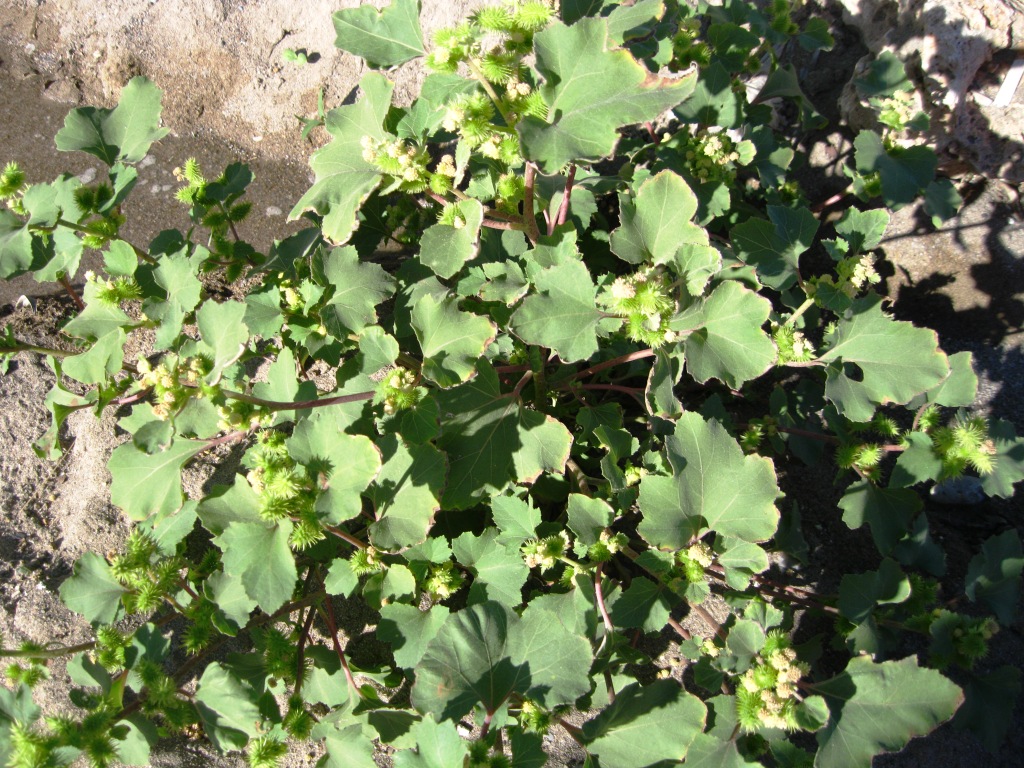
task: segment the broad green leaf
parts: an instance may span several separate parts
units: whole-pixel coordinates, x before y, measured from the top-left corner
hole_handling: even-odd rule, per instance
[[[261,520],[259,497],[245,478],[238,475],[231,486],[218,486],[199,503],[197,513],[204,528],[212,534],[218,535],[224,532],[231,522],[257,522]]]
[[[456,204],[459,220],[463,223],[458,227],[442,223],[432,225],[423,232],[420,239],[420,262],[431,268],[441,279],[450,278],[460,271],[464,265],[475,257],[479,249],[479,234],[484,215],[481,203],[476,200],[467,200]]]
[[[1013,722],[1015,705],[1021,689],[1022,671],[1017,666],[1004,665],[987,674],[970,674],[964,688],[965,701],[953,720],[953,726],[958,730],[970,730],[992,754],[998,753]]]
[[[314,415],[299,422],[287,443],[291,457],[305,466],[315,479],[319,493],[315,506],[317,513],[325,523],[336,525],[356,517],[360,513],[362,502],[360,495],[377,476],[382,466],[380,451],[366,435],[345,434],[339,415],[332,409],[319,409]]]
[[[840,582],[838,605],[840,612],[853,623],[860,624],[867,620],[879,605],[902,603],[910,597],[911,585],[895,561],[887,558],[882,561],[878,570],[857,574],[845,574]]]
[[[470,597],[473,602],[496,601],[514,608],[522,603],[521,589],[530,573],[516,546],[509,547],[499,542],[497,532],[492,528],[488,528],[479,537],[468,532],[461,535],[452,542],[453,553],[456,560],[473,574],[474,581]]]
[[[600,535],[612,522],[614,518],[614,512],[610,506],[602,500],[589,497],[582,494],[570,494],[567,507],[568,526],[576,536],[579,542],[588,546],[595,544],[600,539]]]
[[[119,762],[129,766],[138,766],[147,767],[151,765],[150,748],[155,746],[159,738],[158,727],[143,715],[137,713],[121,720],[119,724],[127,727],[127,733],[122,737],[116,737],[115,746]]]
[[[364,77],[360,84],[363,96],[356,104],[339,107],[326,115],[326,127],[332,137],[331,143],[314,153],[309,162],[315,174],[315,183],[298,202],[289,214],[289,220],[294,220],[306,211],[312,210],[323,216],[322,234],[337,245],[348,241],[357,226],[356,211],[380,182],[380,175],[376,167],[363,159],[361,141],[365,135],[379,141],[386,136],[382,126],[391,102],[393,84],[380,74],[371,72]]]
[[[145,78],[136,76],[123,88],[117,107],[110,109],[84,107],[71,110],[55,139],[57,149],[63,151],[81,151],[91,154],[111,166],[120,161],[135,163],[141,161],[153,143],[166,136],[169,130],[159,127],[162,91]]]
[[[608,33],[610,41],[617,45],[621,45],[627,40],[648,35],[656,22],[661,20],[665,12],[665,6],[663,0],[639,0],[632,5],[620,4],[616,6],[606,15],[608,26]]]
[[[352,569],[350,561],[338,558],[332,563],[324,580],[324,589],[331,595],[349,597],[359,585],[359,578]]]
[[[525,157],[538,163],[543,173],[554,174],[569,162],[600,160],[613,152],[618,138],[618,129],[624,126],[655,119],[664,111],[678,104],[693,92],[697,73],[674,79],[653,76],[625,50],[614,48],[609,38],[607,21],[600,18],[583,18],[570,28],[557,21],[534,36],[536,67],[545,81],[539,90],[548,108],[548,122],[532,116],[524,118],[517,125]]]
[[[411,700],[418,711],[431,713],[444,720],[457,720],[479,704],[492,714],[514,693],[529,697],[548,707],[570,703],[590,689],[589,674],[592,656],[588,641],[569,632],[553,613],[543,610],[527,610],[522,619],[505,605],[488,601],[451,614],[430,643],[417,669]]]
[[[206,579],[204,589],[205,594],[233,625],[226,634],[234,634],[248,623],[251,612],[258,607],[258,602],[247,594],[241,574],[220,572],[212,575]],[[225,631],[224,627],[218,622],[218,629]]]
[[[854,143],[857,168],[860,173],[878,172],[881,180],[882,196],[887,207],[897,209],[914,201],[934,178],[938,162],[935,152],[928,146],[896,147],[886,148],[880,136],[873,131],[863,130],[858,135]]]
[[[226,573],[240,577],[246,593],[266,613],[272,613],[291,598],[298,575],[294,557],[287,541],[292,530],[292,523],[286,519],[273,524],[230,522],[225,531],[213,539],[222,552],[222,561]]]
[[[491,513],[495,524],[499,530],[498,541],[504,544],[517,547],[527,540],[536,537],[536,529],[542,520],[540,510],[533,506],[528,497],[524,500],[514,496],[495,496],[490,501]]]
[[[887,50],[879,53],[869,65],[867,75],[853,80],[857,89],[864,97],[891,96],[900,91],[912,91],[914,86],[907,76],[904,64],[893,52]]]
[[[370,540],[375,547],[382,550],[398,550],[419,544],[426,540],[428,531],[440,506],[438,499],[444,484],[446,472],[445,456],[431,444],[408,445],[394,434],[378,438],[376,445],[383,454],[383,466],[380,473],[367,492],[376,512],[377,521],[369,527]]]
[[[181,485],[181,471],[185,464],[206,447],[205,441],[174,440],[169,449],[149,455],[130,442],[123,444],[114,450],[108,462],[112,480],[110,492],[112,503],[122,509],[132,520],[141,521],[153,516],[161,519],[178,511],[184,502],[184,496]]]
[[[573,438],[564,425],[550,416],[528,409],[518,402],[501,394],[497,375],[491,365],[481,362],[477,368],[478,374],[473,380],[454,388],[436,393],[442,417],[442,432],[436,443],[448,456],[449,478],[442,500],[443,506],[449,509],[462,509],[475,505],[487,494],[500,491],[511,482],[530,484],[543,472],[563,473]]]
[[[944,380],[935,387],[926,392],[924,396],[926,402],[955,408],[962,407],[970,407],[974,403],[977,396],[978,384],[978,379],[973,367],[973,352],[966,351],[949,355],[950,373]]]
[[[174,254],[161,257],[153,273],[154,282],[166,291],[166,298],[162,300],[147,299],[142,306],[147,316],[161,323],[156,331],[156,349],[169,349],[180,335],[185,317],[199,304],[202,292],[202,284],[195,275],[193,266],[185,255]]]
[[[641,576],[635,576],[631,581],[629,587],[610,601],[609,614],[614,626],[630,629],[639,628],[648,633],[658,632],[665,627],[670,616],[670,603],[664,586]]]
[[[777,352],[774,344],[762,328],[771,310],[771,301],[744,287],[736,280],[728,280],[719,284],[708,297],[670,326],[674,331],[690,331],[684,342],[685,362],[688,372],[701,383],[716,377],[732,389],[739,389],[744,383],[765,373],[775,361]]]
[[[989,436],[995,449],[993,457],[995,466],[992,472],[982,477],[982,487],[986,494],[1008,499],[1014,495],[1014,485],[1024,479],[1024,438],[1018,437],[1013,424],[1001,419],[989,422]]]
[[[948,178],[940,178],[930,182],[924,192],[924,211],[932,216],[932,223],[937,228],[941,227],[942,222],[947,221],[955,216],[963,203],[963,199],[956,188]]]
[[[683,414],[683,406],[675,393],[675,387],[679,382],[682,373],[683,355],[667,351],[663,348],[658,350],[649,374],[645,394],[645,403],[648,413],[655,419],[674,422]],[[630,455],[633,451],[631,446],[612,452],[621,457]]]
[[[686,768],[760,768],[763,764],[758,761],[749,761],[740,754],[735,739],[722,739],[708,733],[702,733],[697,735],[687,751],[686,758]]]
[[[914,657],[877,664],[864,655],[851,659],[845,671],[831,680],[815,684],[814,691],[826,697],[832,714],[828,725],[817,734],[819,749],[814,762],[815,768],[862,768],[870,764],[875,755],[901,749],[913,737],[925,735],[953,716],[963,699],[960,689],[937,671],[918,667]]]
[[[751,542],[766,541],[775,531],[780,517],[774,501],[780,496],[772,461],[758,456],[745,456],[739,445],[717,421],[706,422],[699,414],[687,412],[678,420],[674,435],[666,439],[667,454],[673,470],[673,477],[647,475],[641,480],[639,502],[644,518],[638,527],[640,534],[654,547],[675,550],[684,548],[692,538],[710,530]]]
[[[246,309],[243,321],[252,335],[270,339],[279,334],[284,322],[284,317],[281,307],[281,290],[275,285],[269,285],[248,294],[245,299]]]
[[[690,188],[678,174],[667,170],[645,180],[636,191],[634,198],[620,197],[620,226],[611,233],[610,246],[613,252],[625,261],[634,264],[646,262],[656,265],[670,263],[680,247],[686,244],[709,245],[707,232],[690,222],[697,209],[697,200]]]
[[[258,705],[259,694],[248,683],[223,663],[214,661],[205,668],[194,696],[195,705],[206,734],[221,753],[244,748],[250,738],[257,738],[262,732],[263,716]]]
[[[332,17],[336,34],[335,46],[343,50],[365,59],[370,68],[379,69],[395,66],[425,54],[422,34],[419,22],[420,4],[418,0],[392,0],[391,4],[380,10],[365,4],[355,8],[336,11]]]
[[[848,317],[843,317],[831,338],[831,348],[819,359],[828,365],[825,397],[837,405],[842,414],[853,421],[870,421],[877,406],[887,403],[904,404],[944,380],[949,375],[949,366],[946,356],[939,350],[936,332],[926,329],[916,328],[909,322],[893,320],[883,312],[880,297],[870,295],[855,301]],[[860,369],[860,378],[853,377],[846,369],[851,363]]]
[[[850,529],[857,529],[868,523],[876,546],[882,555],[889,555],[901,538],[907,534],[912,519],[923,505],[918,493],[904,488],[882,488],[867,480],[860,480],[850,485],[838,505],[843,511],[843,520]]]
[[[243,320],[247,306],[243,302],[231,301],[220,303],[210,301],[205,303],[196,313],[196,320],[202,342],[202,348],[212,354],[213,362],[212,370],[206,377],[207,383],[214,384],[219,381],[225,368],[237,361],[244,351],[249,338],[249,332]]]
[[[565,363],[589,359],[598,350],[597,329],[603,315],[596,307],[596,290],[587,267],[580,261],[571,261],[540,271],[533,280],[538,292],[527,297],[512,318],[512,328],[526,343],[552,348]]]
[[[594,16],[598,16],[604,4],[604,0],[562,0],[559,4],[560,15],[563,22],[570,25],[585,17]]]
[[[474,367],[488,345],[494,340],[497,330],[495,325],[485,317],[458,310],[458,301],[450,297],[439,301],[427,294],[419,300],[412,309],[412,324],[423,353],[422,374],[442,387],[450,387],[468,380],[474,374]]]
[[[891,216],[889,212],[883,209],[876,209],[863,211],[850,207],[844,213],[842,217],[835,225],[837,233],[848,242],[850,255],[871,251],[878,247],[890,222]]]
[[[373,758],[376,750],[373,740],[365,732],[363,724],[355,724],[335,728],[331,722],[324,719],[314,732],[314,738],[324,738],[326,754],[317,764],[318,768],[378,768]]]
[[[76,562],[71,576],[61,584],[59,591],[62,600],[69,609],[84,616],[93,625],[113,623],[121,614],[120,598],[127,592],[114,577],[107,562],[98,553],[86,552]]]
[[[733,89],[733,79],[727,69],[718,62],[713,62],[701,70],[692,95],[672,110],[683,123],[696,123],[702,126],[720,126],[724,128],[738,128],[743,116],[745,100],[743,90],[737,91]]]
[[[434,605],[424,612],[415,606],[398,603],[381,606],[381,618],[377,628],[377,635],[380,640],[390,644],[397,666],[407,669],[415,669],[426,651],[427,645],[437,634],[449,615],[449,609],[442,605]]]
[[[804,207],[794,209],[770,205],[768,211],[769,221],[752,218],[732,228],[731,240],[737,256],[745,262],[755,267],[759,278],[765,285],[780,290],[786,290],[796,282],[799,257],[812,245],[820,223],[810,210]]]
[[[602,768],[644,768],[674,763],[683,759],[695,737],[704,730],[707,709],[700,700],[684,691],[676,681],[660,680],[645,686],[634,683],[619,691],[614,702],[593,719],[583,726],[583,740],[588,751],[598,756]]]
[[[87,384],[101,383],[112,377],[120,370],[123,363],[124,346],[127,337],[124,331],[118,328],[96,339],[88,350],[73,356],[66,357],[63,362],[63,370],[65,374],[78,381]]]
[[[1008,626],[1013,623],[1020,591],[1021,574],[1024,569],[1024,554],[1017,530],[1010,530],[986,540],[982,545],[981,551],[971,559],[966,577],[965,592],[972,601],[980,601],[995,613],[1002,624]]]
[[[412,705],[422,713],[429,713],[442,720],[459,720],[479,704],[492,713],[498,710],[511,694],[521,689],[529,674],[511,662],[510,631],[520,620],[507,606],[489,601],[450,614],[436,636],[430,642],[416,670],[411,695]]]
[[[338,338],[344,338],[350,333],[359,333],[365,328],[377,323],[376,306],[394,294],[395,280],[377,264],[361,262],[358,253],[353,246],[333,249],[324,261],[323,273],[328,285],[334,288],[333,295],[321,310],[321,317],[329,333]]]
[[[394,756],[394,768],[449,768],[462,765],[468,752],[469,744],[459,734],[454,723],[448,721],[436,722],[428,715],[412,726],[410,734],[416,743],[415,751],[405,750],[397,752]]]
[[[9,279],[32,269],[34,263],[33,246],[34,238],[29,229],[29,222],[24,221],[9,210],[5,208],[0,211],[0,278]]]

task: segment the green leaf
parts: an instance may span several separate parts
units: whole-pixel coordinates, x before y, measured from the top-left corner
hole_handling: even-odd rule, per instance
[[[835,225],[837,233],[847,241],[850,249],[850,255],[867,252],[873,250],[879,246],[891,219],[890,213],[882,209],[877,209],[862,211],[852,207],[846,210],[841,218]]]
[[[437,634],[449,615],[449,609],[442,605],[434,605],[424,612],[415,606],[396,603],[381,606],[381,620],[378,624],[377,633],[379,639],[391,645],[396,664],[400,667],[411,670],[418,666],[430,642]]]
[[[416,0],[394,0],[390,5],[381,10],[365,5],[335,12],[332,17],[337,37],[334,46],[364,59],[373,70],[395,66],[425,54],[423,38],[419,22],[420,3]]]
[[[230,522],[224,532],[214,537],[214,541],[221,550],[225,573],[241,578],[246,594],[255,601],[265,613],[273,613],[291,598],[298,576],[294,557],[288,543],[288,538],[292,530],[292,523],[286,519],[274,524]]]
[[[383,455],[383,467],[367,493],[375,508],[377,521],[369,526],[370,541],[376,548],[387,551],[407,548],[424,542],[440,505],[438,500],[445,481],[446,469],[445,456],[431,444],[407,445],[394,434],[379,437],[376,444]]]
[[[949,355],[950,373],[942,382],[924,394],[924,398],[926,402],[955,408],[972,406],[977,396],[978,379],[973,367],[973,353],[965,351]]]
[[[935,152],[928,146],[896,147],[886,148],[880,136],[876,132],[864,130],[859,133],[854,143],[857,168],[860,173],[878,172],[880,176],[883,198],[887,207],[896,209],[912,202],[933,181],[938,162]]]
[[[728,280],[719,284],[711,294],[690,310],[680,320],[672,321],[670,328],[682,332],[691,331],[684,341],[685,361],[688,372],[701,383],[716,377],[732,389],[739,389],[744,383],[765,373],[775,361],[777,352],[772,341],[762,328],[772,310],[770,301],[741,285],[738,281]]]
[[[314,732],[315,737],[324,739],[326,754],[317,764],[318,768],[378,768],[373,758],[376,750],[373,740],[365,734],[363,724],[355,724],[340,728],[332,727],[332,723],[325,719]]]
[[[860,624],[867,620],[879,605],[902,603],[910,597],[911,583],[894,560],[886,558],[882,560],[879,570],[856,574],[845,574],[840,582],[838,605],[840,612],[853,623]]]
[[[360,512],[362,505],[360,495],[380,472],[382,461],[379,450],[366,435],[351,435],[344,433],[339,414],[333,409],[319,409],[315,415],[299,422],[287,443],[290,456],[313,473],[319,493],[314,509],[325,523],[336,525],[356,517]]]
[[[981,675],[971,674],[964,688],[965,701],[953,720],[954,729],[972,731],[993,755],[999,751],[1013,722],[1015,705],[1021,689],[1022,671],[1016,666],[1005,665],[989,673]]]
[[[321,310],[321,316],[328,331],[335,337],[344,338],[350,333],[360,333],[365,327],[377,324],[376,305],[391,297],[395,289],[395,280],[380,265],[372,263],[361,263],[358,253],[353,246],[333,249],[324,260],[323,273],[328,285],[334,288],[333,295]]]
[[[479,537],[468,532],[461,535],[452,542],[453,553],[456,560],[474,575],[474,581],[470,596],[472,602],[495,601],[514,608],[522,603],[522,587],[530,573],[517,548],[511,548],[499,542],[497,531],[489,527]]]
[[[61,584],[59,591],[62,600],[69,609],[84,616],[93,625],[113,623],[121,614],[121,597],[127,592],[111,573],[110,566],[100,555],[87,551],[76,562],[71,576]]]
[[[436,393],[442,416],[442,433],[436,444],[448,455],[449,479],[441,503],[447,509],[463,509],[474,505],[487,494],[501,491],[510,481],[529,485],[544,471],[561,474],[569,457],[572,436],[564,425],[552,417],[526,408],[510,398],[502,397],[497,375],[489,363],[479,362],[475,379],[460,386]]]
[[[907,76],[904,64],[892,51],[884,50],[870,63],[867,76],[855,79],[854,84],[863,97],[890,96],[900,91],[912,91],[914,86]]]
[[[412,324],[423,353],[422,374],[442,387],[450,387],[472,378],[475,364],[483,354],[485,348],[494,340],[497,330],[495,325],[485,317],[458,310],[458,300],[449,297],[437,302],[432,295],[424,295],[412,308]]]
[[[656,265],[671,263],[677,251],[685,244],[709,245],[707,232],[690,222],[697,209],[697,199],[685,181],[676,173],[666,170],[646,179],[636,191],[634,198],[620,197],[620,226],[611,232],[610,241],[611,250],[622,259],[633,264],[648,262]]]
[[[228,301],[221,303],[207,301],[196,313],[196,320],[202,342],[200,349],[213,357],[213,370],[205,377],[208,383],[215,384],[219,381],[225,368],[237,361],[244,351],[249,338],[249,332],[243,321],[247,305],[237,301]]]
[[[609,612],[613,625],[622,628],[639,628],[648,633],[658,632],[665,627],[670,616],[670,605],[665,587],[642,576],[636,576],[631,581],[628,587],[611,602]]]
[[[259,697],[248,683],[221,662],[213,662],[206,666],[193,699],[206,734],[221,753],[244,748],[249,739],[260,735],[263,718],[257,702]]]
[[[965,591],[971,602],[980,601],[995,613],[1001,624],[1008,626],[1013,623],[1020,591],[1021,574],[1024,569],[1024,556],[1019,535],[1016,530],[1009,530],[986,540],[982,545],[981,551],[971,559],[966,578]]]
[[[643,687],[636,683],[629,685],[618,692],[613,703],[583,726],[583,740],[588,750],[599,757],[602,768],[643,768],[682,761],[695,737],[704,730],[707,709],[700,700],[684,691],[674,680],[660,680]]]
[[[617,45],[622,45],[626,40],[646,36],[650,33],[654,25],[652,22],[660,21],[665,13],[665,6],[663,0],[640,0],[632,5],[619,4],[613,7],[610,13],[606,15],[608,26],[609,40]]]
[[[850,529],[857,529],[868,523],[875,544],[882,555],[889,555],[898,542],[907,534],[911,521],[923,505],[919,495],[914,491],[903,488],[882,488],[867,480],[859,480],[850,486],[838,504],[843,511],[843,520]]]
[[[624,126],[655,119],[664,111],[680,103],[692,92],[696,81],[695,73],[677,79],[663,78],[651,74],[625,50],[614,48],[608,37],[607,21],[600,18],[582,18],[570,28],[556,21],[534,36],[536,67],[545,80],[539,90],[547,105],[550,122],[528,115],[517,125],[525,157],[538,163],[543,173],[554,174],[569,162],[600,160],[613,152],[618,138],[618,129]]]
[[[123,363],[124,346],[127,338],[124,331],[118,328],[98,338],[87,351],[65,358],[63,362],[63,370],[65,374],[78,381],[87,384],[101,383],[112,377],[120,370]]]
[[[410,734],[416,743],[415,751],[403,750],[394,755],[394,768],[449,768],[462,765],[468,752],[469,744],[461,738],[454,723],[448,721],[436,722],[428,715],[412,726]]]
[[[331,565],[324,580],[324,590],[331,595],[349,597],[359,585],[359,579],[353,571],[349,560],[341,559],[336,559]]]
[[[717,421],[706,422],[699,414],[687,412],[679,419],[674,435],[666,439],[666,449],[673,472],[673,477],[647,475],[641,480],[639,502],[644,518],[637,530],[654,547],[678,550],[687,546],[691,538],[710,530],[751,542],[766,541],[775,531],[780,517],[774,501],[780,496],[772,461],[758,456],[745,456],[739,445]]]
[[[580,494],[570,494],[567,507],[568,526],[576,536],[580,543],[590,546],[598,542],[603,531],[610,526],[614,518],[614,511],[605,501]]]
[[[949,374],[948,358],[939,350],[936,332],[926,329],[916,328],[909,322],[893,320],[882,311],[880,296],[869,295],[854,301],[850,316],[844,317],[831,337],[831,347],[819,360],[828,364],[825,397],[837,405],[842,414],[853,421],[870,421],[877,406],[887,403],[904,404],[944,380]],[[852,377],[846,369],[852,363],[860,369],[860,379]]]
[[[166,291],[166,298],[162,301],[149,299],[144,302],[143,309],[147,316],[160,322],[156,335],[155,349],[168,349],[174,344],[181,332],[186,315],[199,304],[202,293],[202,284],[195,275],[193,267],[187,256],[173,254],[162,256],[153,273],[154,282]]]
[[[108,463],[112,478],[111,491],[111,503],[121,508],[132,520],[141,521],[153,516],[159,520],[178,511],[185,501],[181,486],[181,471],[185,464],[206,447],[206,442],[177,439],[163,452],[149,454],[139,449],[131,442],[123,444],[113,451]]]
[[[266,339],[270,339],[279,334],[284,322],[284,317],[281,307],[281,291],[276,285],[269,285],[248,294],[245,299],[246,309],[243,321],[252,334]]]
[[[421,712],[429,712],[446,720],[457,720],[481,703],[488,713],[494,713],[512,693],[524,695],[547,707],[571,703],[590,689],[589,674],[592,656],[588,640],[570,632],[553,612],[528,608],[521,619],[504,604],[488,601],[451,614],[427,649],[417,669],[412,692],[413,705]]]
[[[1014,495],[1014,485],[1024,479],[1024,438],[1017,437],[1013,423],[1000,419],[989,422],[989,436],[995,448],[995,452],[993,456],[995,467],[992,473],[982,476],[982,487],[986,494],[1008,499]]]
[[[724,66],[716,61],[701,70],[692,96],[672,110],[683,123],[695,123],[705,126],[717,125],[726,128],[735,128],[740,125],[744,112],[745,99],[741,92],[733,90],[732,76]]]
[[[536,537],[536,529],[541,521],[541,512],[530,503],[529,497],[525,500],[512,496],[496,496],[491,499],[491,513],[495,524],[500,531],[498,538],[498,542],[511,546],[518,547],[528,539]]]
[[[441,223],[431,226],[424,231],[420,238],[420,262],[431,268],[440,278],[447,279],[458,273],[466,263],[477,255],[479,248],[479,234],[484,215],[482,204],[476,200],[466,200],[456,204],[459,218],[464,223],[459,227]]]
[[[758,277],[765,285],[780,290],[785,290],[795,285],[798,269],[799,257],[812,245],[820,223],[811,211],[803,206],[795,209],[780,206],[768,205],[769,221],[751,218],[731,230],[732,243],[738,257],[756,268]]]
[[[312,210],[323,216],[322,235],[337,244],[343,244],[349,240],[357,226],[356,212],[378,185],[381,177],[377,168],[362,158],[361,139],[367,135],[379,141],[387,136],[381,127],[390,106],[393,85],[381,74],[370,72],[360,82],[363,97],[356,104],[343,106],[329,112],[326,117],[326,127],[332,137],[331,143],[313,154],[309,162],[315,174],[315,182],[290,212],[288,220],[294,220],[306,211]],[[376,13],[372,8],[366,8],[371,13]]]
[[[845,671],[831,680],[815,684],[815,692],[824,695],[831,711],[831,718],[827,726],[817,734],[819,749],[815,759],[815,768],[861,768],[870,764],[873,757],[883,752],[900,750],[912,737],[925,735],[952,716],[963,699],[960,689],[935,670],[919,668],[914,657],[877,664],[866,656],[852,658]]]
[[[216,536],[223,533],[231,522],[240,522],[244,523],[261,521],[259,497],[243,476],[237,476],[231,486],[218,486],[200,502],[197,511],[200,521],[205,529]]]
[[[169,129],[159,128],[162,91],[145,78],[136,76],[123,88],[117,107],[110,109],[83,107],[70,111],[55,139],[57,149],[63,151],[81,151],[91,154],[112,167],[118,161],[138,163],[148,152],[152,144],[167,135]]]
[[[586,360],[598,351],[597,328],[603,315],[596,307],[596,290],[587,267],[580,261],[568,261],[539,272],[533,279],[538,292],[527,297],[511,319],[513,329],[526,343],[548,347],[554,350],[565,363]]]
[[[229,574],[222,571],[212,575],[205,580],[204,591],[206,596],[214,603],[224,616],[233,626],[226,629],[221,622],[217,624],[218,629],[226,634],[234,634],[248,623],[251,612],[257,608],[258,602],[249,596],[245,589],[241,575],[233,573]]]
[[[963,203],[963,199],[954,185],[949,179],[943,178],[931,181],[925,189],[924,198],[924,211],[932,216],[932,223],[937,229],[943,222],[953,218],[957,213]]]

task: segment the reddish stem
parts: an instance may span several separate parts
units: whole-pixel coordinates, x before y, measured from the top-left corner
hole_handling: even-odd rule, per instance
[[[576,172],[576,165],[570,165],[569,171],[567,177],[563,197],[555,219],[549,221],[548,228],[548,236],[552,236],[556,228],[564,224],[567,218],[572,190]]]
[[[590,367],[573,375],[570,380],[574,380],[588,376],[618,365],[654,356],[655,353],[653,349],[640,350],[608,360]]]
[[[85,303],[73,287],[66,275],[61,275],[59,281],[68,295],[71,297],[79,311],[84,311],[86,307]]]
[[[326,615],[325,615],[335,651],[339,659],[349,685],[353,694],[358,696],[358,688],[348,664],[347,659],[341,647],[331,599],[329,595],[324,602],[326,609]]]

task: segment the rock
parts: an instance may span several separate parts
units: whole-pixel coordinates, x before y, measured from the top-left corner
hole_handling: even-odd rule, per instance
[[[976,101],[978,74],[997,52],[1024,48],[1024,17],[1017,0],[840,0],[846,22],[859,29],[871,54],[859,63],[858,70],[862,72],[881,51],[892,51],[905,63],[932,124],[927,138],[947,163],[959,160],[986,176],[1012,181],[1024,181],[1024,145],[1021,141],[1020,125],[1024,122],[1024,94],[1020,93],[1009,107],[993,107],[983,95]],[[854,128],[872,127],[873,116],[865,112],[851,82],[841,102],[844,114]]]
[[[940,504],[947,505],[977,505],[984,501],[987,497],[982,487],[980,479],[972,476],[963,476],[956,478],[952,478],[939,483],[932,487],[930,494],[933,500]]]

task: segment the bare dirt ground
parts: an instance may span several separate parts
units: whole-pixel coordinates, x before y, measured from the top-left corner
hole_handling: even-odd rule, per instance
[[[162,228],[187,226],[186,212],[174,201],[172,169],[193,155],[212,173],[239,158],[251,164],[257,180],[249,191],[255,207],[245,236],[261,251],[290,231],[285,216],[311,180],[306,160],[313,147],[301,140],[295,115],[312,115],[321,89],[329,109],[350,97],[362,72],[362,64],[334,49],[330,12],[360,4],[354,0],[123,0],[0,0],[0,162],[17,159],[35,182],[63,173],[96,174],[88,158],[55,153],[52,141],[69,108],[83,104],[111,105],[130,76],[146,74],[165,90],[164,122],[173,131],[146,159],[128,215],[131,237],[145,243]],[[116,441],[111,415],[98,423],[89,412],[80,412],[67,424],[65,458],[55,464],[37,458],[30,446],[49,426],[43,400],[53,375],[39,359],[22,354],[0,380],[0,629],[6,644],[24,639],[73,645],[87,638],[87,627],[63,607],[55,591],[82,552],[116,550],[128,529],[124,518],[108,501],[106,461]],[[1024,425],[1024,215],[1016,186],[959,169],[957,180],[967,202],[958,217],[936,232],[917,207],[896,214],[883,244],[889,269],[887,284],[898,317],[938,329],[946,351],[972,350],[982,384],[976,409]],[[856,28],[878,24],[878,8],[896,4],[846,1],[846,17],[833,4],[823,10],[837,39],[836,50],[800,64],[808,94],[833,127],[809,137],[802,148],[809,164],[804,183],[813,199],[824,200],[845,185],[841,164],[850,162],[851,134],[837,129],[843,92],[869,48]],[[1024,531],[1020,501],[987,500],[973,507],[943,507],[927,499],[929,520],[950,556],[950,583],[962,578],[971,552],[987,537],[1011,527]],[[1019,766],[1024,749],[1024,719],[1019,705],[1009,739],[997,755],[989,755],[973,738],[946,727],[875,765],[1009,768]],[[830,475],[790,480],[786,492],[801,499],[808,541],[817,552],[843,551],[848,571],[872,567],[870,543],[838,522]],[[66,298],[27,277],[0,285],[0,320],[39,340],[52,339],[71,306]],[[218,756],[197,742],[167,742],[153,753],[154,766],[236,766],[242,758]],[[990,666],[1024,663],[1024,638],[1020,620],[995,638]],[[454,20],[480,2],[425,0],[423,19],[427,31]],[[963,90],[995,95],[1006,54],[994,49],[995,59],[967,81]],[[38,701],[52,711],[66,706],[67,678],[57,669],[52,680],[39,688]],[[396,72],[398,99],[407,98],[421,75],[413,62]],[[350,636],[372,635],[371,619],[353,608],[348,627]],[[569,744],[552,743],[552,766],[578,765]],[[282,61],[284,48],[306,49],[311,61],[302,67]],[[317,752],[295,749],[288,766],[313,765]],[[188,481],[197,489],[215,470],[210,463],[194,469]],[[948,23],[967,42],[979,35],[954,17]],[[1010,105],[1018,111],[1024,101],[1024,86]]]

